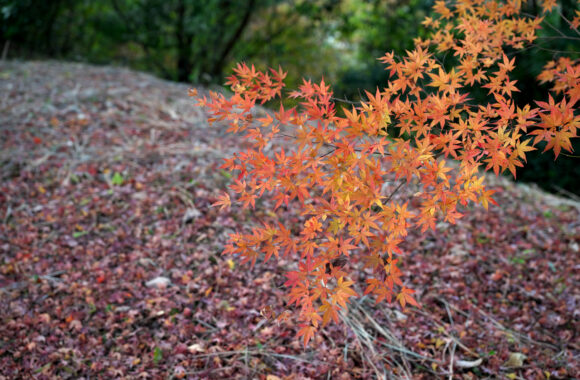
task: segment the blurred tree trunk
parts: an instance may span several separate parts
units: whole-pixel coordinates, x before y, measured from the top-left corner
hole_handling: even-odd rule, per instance
[[[187,20],[187,10],[185,0],[179,0],[177,6],[177,21],[175,37],[177,42],[177,80],[183,82],[188,81],[193,69],[193,62],[192,50],[193,34],[187,32],[186,24]]]
[[[226,42],[221,52],[218,57],[217,61],[213,63],[213,66],[210,72],[210,77],[215,80],[215,78],[221,78],[223,74],[225,64],[226,64],[228,56],[236,44],[240,39],[250,20],[252,12],[254,11],[255,5],[255,0],[249,0],[248,4],[246,8],[242,19],[238,26],[234,32]]]

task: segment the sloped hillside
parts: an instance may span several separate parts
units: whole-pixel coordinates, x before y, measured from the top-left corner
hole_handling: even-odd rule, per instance
[[[255,223],[268,214],[267,200],[252,213],[235,208],[221,213],[209,206],[232,178],[219,168],[224,157],[241,148],[240,139],[225,134],[225,126],[207,124],[203,113],[187,96],[187,87],[123,69],[56,62],[7,62],[0,64],[0,368],[3,378],[243,378],[278,379],[328,378],[337,379],[386,377],[403,378],[571,378],[580,372],[580,259],[580,209],[577,204],[496,178],[498,206],[486,211],[475,207],[455,225],[440,224],[437,233],[410,236],[405,247],[404,280],[415,290],[423,308],[403,312],[395,305],[374,305],[373,299],[360,298],[342,318],[346,324],[328,327],[306,350],[295,337],[297,329],[293,320],[279,326],[259,314],[265,306],[278,313],[284,310],[284,270],[293,264],[285,260],[258,264],[252,269],[220,254],[229,233]],[[296,214],[279,215],[285,223],[295,222]]]

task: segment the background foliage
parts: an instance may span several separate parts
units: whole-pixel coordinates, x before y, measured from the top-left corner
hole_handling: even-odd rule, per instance
[[[104,64],[119,64],[155,73],[163,78],[191,83],[222,84],[236,61],[252,62],[259,68],[282,66],[288,73],[287,83],[289,88],[295,88],[303,77],[317,79],[324,75],[327,83],[332,83],[337,97],[357,101],[364,90],[385,86],[387,79],[384,67],[375,59],[392,50],[399,54],[412,47],[414,37],[424,37],[426,32],[421,23],[433,4],[431,0],[111,0],[0,0],[0,46],[2,58],[25,59],[54,58]],[[563,54],[577,59],[580,43],[570,33],[563,18],[555,12],[548,19],[553,28],[540,31],[540,38],[535,47],[517,54],[517,69],[513,74],[521,91],[515,99],[523,103],[542,98],[548,87],[540,86],[535,79],[542,69],[541,63]],[[578,159],[564,156],[555,164],[552,156],[536,152],[529,159],[528,165],[517,173],[519,178],[538,183],[551,192],[561,188],[580,195],[580,168]],[[559,0],[559,6],[564,16],[571,20],[578,3],[572,0]],[[536,15],[539,11],[537,0],[527,2],[527,12]],[[576,141],[574,151],[579,152],[580,146]]]

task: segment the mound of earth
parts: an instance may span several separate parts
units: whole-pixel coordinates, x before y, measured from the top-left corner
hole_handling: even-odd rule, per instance
[[[579,373],[580,265],[578,258],[580,231],[579,205],[506,180],[491,178],[499,206],[486,211],[475,206],[455,225],[439,224],[437,232],[409,236],[405,246],[404,278],[423,307],[403,312],[397,307],[362,297],[342,317],[344,324],[327,327],[305,350],[296,338],[297,324],[291,319],[280,326],[259,314],[266,307],[277,314],[285,308],[284,271],[293,264],[284,260],[259,263],[252,269],[220,254],[230,232],[253,225],[270,214],[267,199],[252,212],[234,207],[223,213],[210,206],[232,178],[219,169],[223,158],[242,148],[240,138],[225,133],[225,125],[207,125],[205,113],[187,96],[188,87],[125,69],[56,62],[3,62],[0,67],[0,374],[5,378],[249,378],[269,379],[406,377],[411,378],[571,378]],[[296,223],[297,215],[289,212],[278,215],[285,223]]]

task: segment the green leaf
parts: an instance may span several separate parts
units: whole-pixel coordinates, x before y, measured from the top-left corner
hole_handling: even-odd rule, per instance
[[[121,174],[117,172],[116,171],[112,178],[112,184],[117,186],[121,186],[123,184],[124,180]]]
[[[73,238],[75,238],[75,239],[85,235],[89,232],[85,230],[83,231],[75,231],[73,234]]]
[[[163,356],[162,350],[158,347],[157,346],[154,350],[154,353],[153,358],[154,364],[158,364],[161,360]]]
[[[97,310],[96,306],[92,303],[90,303],[88,304],[89,310],[89,314],[94,314]]]
[[[39,368],[34,371],[36,373],[40,373],[44,371],[49,369],[51,365],[51,363],[48,363],[42,367]]]

